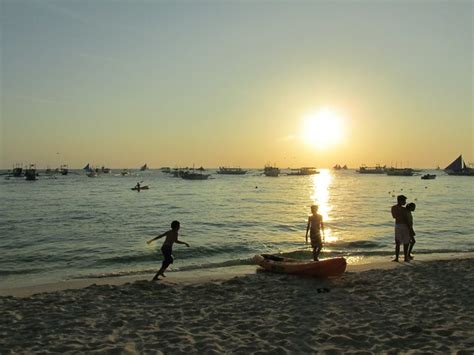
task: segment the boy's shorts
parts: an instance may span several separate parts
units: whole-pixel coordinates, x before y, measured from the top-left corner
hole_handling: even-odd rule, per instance
[[[311,233],[310,236],[311,241],[311,245],[313,248],[318,247],[322,247],[322,243],[321,234],[319,233]]]
[[[395,224],[395,242],[402,244],[409,244],[410,242],[410,235],[408,226],[404,224]]]

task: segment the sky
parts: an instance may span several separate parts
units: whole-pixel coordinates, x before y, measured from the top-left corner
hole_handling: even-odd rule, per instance
[[[445,167],[461,153],[468,162],[474,162],[473,73],[473,1],[337,1],[211,1],[1,0],[0,168],[8,169],[17,163],[35,163],[39,168],[56,167],[63,163],[78,169],[87,164],[117,168],[137,168],[145,163],[154,168],[165,166],[236,166],[261,168],[268,163],[283,167],[315,166],[322,168],[340,164],[355,168],[362,164],[420,167]]]

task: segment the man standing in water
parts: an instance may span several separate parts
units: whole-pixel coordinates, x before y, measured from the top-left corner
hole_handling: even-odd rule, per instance
[[[409,262],[409,258],[408,254],[409,250],[410,236],[409,223],[406,209],[403,207],[406,203],[407,197],[403,195],[399,195],[397,198],[397,205],[392,206],[391,210],[392,216],[395,220],[395,257],[394,262],[399,262],[400,244],[403,244],[404,258],[404,262]]]
[[[322,243],[321,232],[325,233],[324,232],[324,228],[323,219],[322,215],[318,214],[318,205],[312,205],[311,210],[312,214],[308,218],[305,238],[307,244],[308,240],[308,232],[310,232],[310,236],[311,244],[313,251],[313,261],[319,261],[319,255],[323,247]]]

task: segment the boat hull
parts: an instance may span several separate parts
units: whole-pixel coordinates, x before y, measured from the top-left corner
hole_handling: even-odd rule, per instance
[[[324,278],[339,276],[345,272],[347,265],[346,258],[335,258],[318,261],[306,261],[281,257],[267,254],[257,254],[253,259],[256,264],[268,271],[279,273],[284,273],[305,276]]]
[[[144,190],[148,190],[149,188],[146,184],[145,186],[141,186],[140,188],[135,187],[131,188],[131,190],[136,191]]]

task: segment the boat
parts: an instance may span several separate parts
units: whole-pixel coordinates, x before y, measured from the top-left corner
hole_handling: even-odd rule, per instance
[[[426,180],[434,179],[436,178],[436,174],[426,174],[422,176],[421,175],[421,179]]]
[[[314,167],[303,167],[301,168],[295,169],[291,169],[291,171],[286,175],[293,176],[303,176],[310,175],[319,174],[319,171]]]
[[[90,173],[94,171],[90,166],[89,162],[83,169],[86,173]]]
[[[130,175],[130,173],[127,169],[123,169],[120,173],[122,176],[126,176]]]
[[[22,168],[21,164],[15,164],[14,168],[13,166],[12,175],[14,177],[23,177],[24,175],[23,166]]]
[[[30,165],[25,171],[25,179],[29,181],[33,181],[38,179],[37,178],[38,175],[36,171],[36,167],[34,164],[30,164]]]
[[[247,173],[247,170],[244,170],[239,167],[234,167],[236,168],[230,167],[231,168],[223,167],[219,167],[219,169],[217,172],[218,174],[237,175],[243,175]]]
[[[149,169],[147,165],[148,164],[144,164],[144,165],[140,167],[140,171],[145,171]]]
[[[270,165],[266,165],[264,168],[264,175],[270,177],[278,177],[280,173],[280,169],[277,167],[272,166]]]
[[[384,170],[388,176],[413,176],[414,172],[414,170],[410,168],[396,168],[392,167]]]
[[[195,172],[194,169],[193,170],[181,171],[179,175],[182,179],[191,180],[206,180],[209,178],[210,174],[204,174],[201,172]]]
[[[140,192],[138,191],[143,190],[148,190],[149,188],[149,186],[147,185],[143,185],[145,186],[139,186],[141,187],[134,186],[136,187],[131,188],[131,190],[136,191]]]
[[[104,166],[102,166],[100,170],[101,173],[103,173],[107,174],[111,172],[111,169]]]
[[[62,176],[63,175],[68,175],[69,170],[67,165],[66,164],[62,164],[64,165],[61,165],[59,170]]]
[[[308,261],[288,258],[267,254],[258,254],[253,257],[253,261],[258,265],[264,269],[271,272],[292,274],[296,275],[317,277],[324,278],[338,276],[342,275],[345,272],[347,264],[346,259],[341,257],[322,260],[320,261]]]
[[[171,173],[171,171],[170,167],[161,167],[160,170],[164,173]]]
[[[448,175],[461,176],[474,176],[474,168],[472,168],[467,165],[463,159],[462,155],[459,156],[459,157],[455,159],[452,163],[447,166],[444,170]]]
[[[385,172],[385,166],[376,165],[375,167],[368,167],[364,165],[361,165],[357,171],[358,173],[363,174],[384,174]]]

